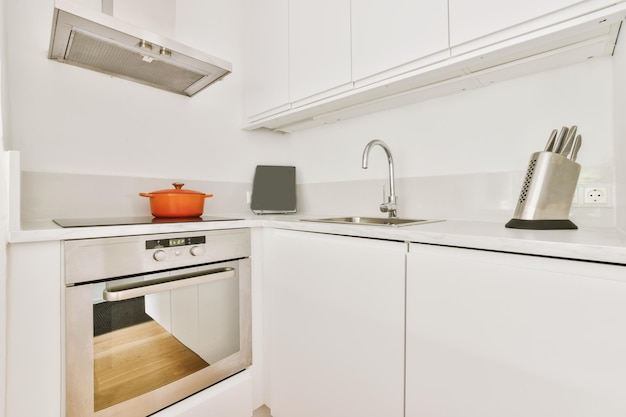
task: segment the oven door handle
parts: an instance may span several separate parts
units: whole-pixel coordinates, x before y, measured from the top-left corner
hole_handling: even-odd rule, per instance
[[[112,288],[108,288],[103,291],[103,300],[112,302],[125,300],[142,296],[175,289],[193,285],[197,285],[221,279],[231,278],[235,276],[235,269],[231,267],[226,267],[207,271],[201,271],[196,273],[172,276],[155,280],[139,282]]]

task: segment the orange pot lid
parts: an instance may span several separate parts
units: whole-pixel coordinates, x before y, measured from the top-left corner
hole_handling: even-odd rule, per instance
[[[172,189],[165,189],[151,192],[150,194],[195,194],[204,195],[206,194],[198,191],[186,189],[181,188],[185,185],[182,183],[173,183],[174,188]]]

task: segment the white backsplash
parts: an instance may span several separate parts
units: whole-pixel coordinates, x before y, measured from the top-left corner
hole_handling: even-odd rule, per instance
[[[58,218],[99,218],[133,216],[150,216],[149,198],[139,196],[139,192],[148,192],[172,188],[172,182],[182,182],[186,185],[182,188],[214,195],[205,201],[205,215],[218,215],[222,213],[237,213],[247,211],[246,191],[250,189],[250,185],[241,183],[172,179],[160,179],[91,175],[48,173],[21,171],[21,213],[22,221],[37,220],[48,220]]]
[[[241,183],[171,179],[162,179],[32,172],[24,171],[21,175],[21,216],[23,221],[62,218],[85,218],[139,216],[150,216],[149,199],[138,196],[139,192],[148,192],[170,188],[172,182],[181,181],[185,183],[185,188],[215,195],[205,201],[205,215],[220,215],[250,212],[245,193],[251,191],[251,183]],[[412,218],[506,222],[513,216],[525,171],[453,175],[396,179],[396,192],[398,196],[399,217]],[[385,216],[378,210],[383,198],[383,186],[389,187],[385,179],[301,184],[297,186],[298,214],[331,215]],[[611,207],[572,207],[570,219],[580,226],[615,227],[615,208]],[[592,176],[599,181],[603,170],[591,170],[584,178]]]
[[[505,223],[511,219],[515,210],[525,172],[520,170],[509,172],[484,173],[396,179],[396,193],[398,197],[398,215],[403,218],[484,221]],[[388,189],[387,179],[309,184],[298,185],[298,208],[300,212],[324,215],[366,216],[385,216],[379,210],[379,206],[383,199],[383,185]],[[572,207],[570,219],[579,226],[615,227],[615,211],[613,205],[593,207]]]

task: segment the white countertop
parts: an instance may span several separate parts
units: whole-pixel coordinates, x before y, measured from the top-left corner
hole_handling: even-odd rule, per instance
[[[448,221],[399,227],[340,224],[300,221],[304,218],[317,218],[330,216],[300,215],[259,216],[251,214],[218,214],[222,217],[239,218],[244,220],[226,221],[90,227],[61,228],[51,221],[40,221],[23,224],[21,230],[10,231],[8,237],[9,243],[20,243],[44,241],[108,237],[116,236],[240,228],[266,227],[382,239],[517,253],[620,264],[626,265],[626,234],[614,228],[591,228],[581,227],[576,230],[525,230],[504,228],[504,224],[492,222]]]

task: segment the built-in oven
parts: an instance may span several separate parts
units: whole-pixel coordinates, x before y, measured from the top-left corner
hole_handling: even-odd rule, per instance
[[[64,242],[65,312],[65,408],[67,417],[147,416],[231,376],[251,365],[250,240],[249,229],[226,230],[131,236],[95,239],[68,240]]]

